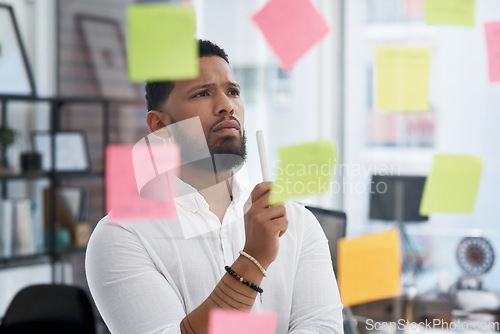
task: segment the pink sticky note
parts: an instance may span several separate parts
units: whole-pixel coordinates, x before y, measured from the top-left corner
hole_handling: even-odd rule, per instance
[[[143,154],[141,163],[135,163],[136,170],[134,170],[133,155],[133,151],[134,145],[122,145],[115,144],[107,146],[106,151],[105,182],[106,188],[106,211],[110,213],[111,218],[115,220],[142,221],[152,219],[169,219],[177,217],[174,202],[174,191],[167,177],[167,173],[155,174],[147,174],[151,169],[155,169],[154,163],[148,155]],[[158,192],[149,194],[149,198],[154,200],[147,200],[141,197],[140,192],[141,188],[136,181],[136,172],[142,172],[150,176],[149,184],[161,185],[154,188]],[[173,150],[172,160],[178,164],[179,158],[178,151]],[[144,181],[142,187],[149,183]]]
[[[140,196],[144,199],[152,201],[172,201],[172,189],[168,182],[168,178],[160,176],[161,174],[168,173],[172,173],[177,176],[180,160],[179,146],[172,144],[165,144],[162,139],[155,137],[152,133],[135,144],[132,150],[132,157],[135,177]],[[164,191],[167,189],[171,191]]]
[[[228,333],[249,334],[253,334],[257,333],[262,334],[276,334],[276,328],[277,318],[275,312],[270,312],[252,313],[240,311],[236,311],[212,310],[209,316],[209,323],[208,334],[224,334]]]
[[[489,63],[489,76],[490,82],[500,82],[500,21],[491,22],[485,23],[485,32],[487,51]]]
[[[270,0],[263,8],[252,16],[252,20],[257,24],[269,44],[279,59],[283,70],[290,71],[301,57],[329,32],[329,28],[327,24],[310,0]]]

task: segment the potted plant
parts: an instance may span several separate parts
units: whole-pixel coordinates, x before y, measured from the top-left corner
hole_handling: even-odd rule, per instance
[[[5,125],[1,125],[0,128],[0,169],[7,169],[10,167],[9,166],[6,155],[7,149],[14,143],[16,134],[15,130],[12,129]]]

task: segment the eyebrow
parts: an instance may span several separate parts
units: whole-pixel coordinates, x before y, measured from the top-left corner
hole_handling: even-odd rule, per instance
[[[198,85],[190,89],[187,93],[189,94],[200,89],[203,89],[215,86],[215,84],[213,83],[206,83],[208,84],[204,84]],[[235,87],[240,88],[240,86],[238,83],[230,81],[229,80],[226,84],[230,87]]]

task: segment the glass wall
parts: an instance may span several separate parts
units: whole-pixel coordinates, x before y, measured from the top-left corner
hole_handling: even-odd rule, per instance
[[[500,84],[489,82],[484,23],[500,20],[500,2],[493,0],[476,0],[474,26],[426,25],[424,21],[424,0],[353,0],[346,2],[346,49],[345,64],[346,70],[345,145],[347,171],[345,180],[349,187],[344,191],[345,206],[349,219],[349,235],[392,227],[394,222],[382,223],[369,219],[369,187],[371,174],[392,172],[398,175],[428,175],[431,169],[434,153],[481,156],[483,167],[476,203],[473,214],[431,214],[428,221],[420,224],[407,224],[408,232],[414,236],[414,243],[420,250],[425,266],[432,278],[426,281],[431,285],[435,284],[440,271],[448,271],[449,281],[454,281],[462,272],[455,259],[458,242],[466,236],[479,234],[487,237],[496,250],[500,250],[500,212],[495,198],[500,187],[500,134],[496,126],[500,120],[498,109],[500,102]],[[387,112],[375,109],[375,85],[374,64],[379,46],[400,46],[423,47],[430,50],[429,91],[429,110],[425,112]],[[500,285],[494,278],[500,276],[500,266],[496,265],[484,278],[485,286],[498,289]]]
[[[327,21],[331,29],[330,33],[299,61],[295,68],[288,73],[281,70],[278,62],[257,26],[251,20],[251,16],[267,2],[262,0],[233,1],[229,0],[193,0],[197,18],[197,37],[213,40],[226,50],[238,81],[242,86],[242,94],[245,105],[246,115],[245,119],[249,150],[248,169],[250,181],[255,184],[261,180],[255,137],[256,130],[263,130],[268,144],[267,150],[271,161],[276,161],[277,147],[315,140],[320,138],[333,140],[337,143],[341,143],[340,104],[340,88],[339,61],[340,53],[332,48],[340,42],[339,1],[312,1]],[[303,201],[320,203],[325,206],[339,208],[342,204],[340,193],[305,199]]]

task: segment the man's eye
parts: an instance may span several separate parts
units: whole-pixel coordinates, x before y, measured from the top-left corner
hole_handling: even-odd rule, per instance
[[[205,91],[203,91],[198,93],[194,96],[197,97],[203,97],[208,95],[209,94]]]
[[[238,96],[239,95],[239,91],[237,90],[232,90],[228,93],[231,95]]]

